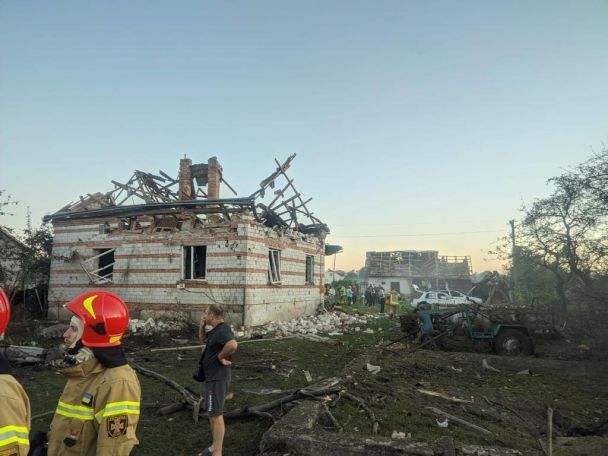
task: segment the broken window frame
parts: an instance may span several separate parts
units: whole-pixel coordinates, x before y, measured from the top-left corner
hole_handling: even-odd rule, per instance
[[[97,254],[92,257],[80,262],[80,264],[83,270],[87,275],[91,283],[100,284],[113,282],[113,269],[115,264],[114,257],[115,248],[98,248],[92,250],[97,253]],[[101,259],[103,256],[112,254],[112,262],[102,266],[100,265]],[[89,271],[88,267],[94,267],[95,269]]]
[[[313,284],[314,286],[314,255],[306,255],[305,260],[305,283],[308,284]]]
[[[281,284],[281,250],[275,249],[269,249],[268,257],[269,261],[268,266],[268,280],[270,284]]]
[[[185,245],[182,249],[182,272],[181,274],[182,280],[189,281],[207,281],[207,245]],[[202,276],[195,276],[196,270],[195,264],[200,260],[200,250],[197,258],[197,249],[204,249],[204,270]],[[186,265],[188,258],[190,259],[190,264]]]

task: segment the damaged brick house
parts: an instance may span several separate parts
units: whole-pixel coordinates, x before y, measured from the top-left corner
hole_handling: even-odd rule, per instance
[[[472,287],[471,272],[471,256],[453,256],[439,255],[438,251],[426,251],[404,250],[402,251],[366,252],[366,266],[368,274],[368,282],[377,286],[381,285],[388,290],[395,290],[407,297],[411,297],[414,292],[413,284],[424,290],[429,289],[450,289],[466,292]]]
[[[325,238],[330,229],[309,211],[302,196],[286,173],[295,154],[282,164],[276,161],[277,169],[260,183],[260,187],[248,197],[220,198],[220,184],[236,193],[223,177],[221,167],[215,156],[202,164],[193,164],[187,157],[181,160],[177,180],[162,172],[158,175],[137,171],[126,184],[113,181],[114,189],[106,193],[91,194],[44,218],[53,224],[54,236],[49,291],[49,318],[66,319],[64,303],[86,290],[97,288],[113,291],[127,302],[133,317],[182,316],[197,322],[205,305],[216,303],[224,306],[229,320],[234,324],[257,325],[273,320],[289,319],[314,312],[321,301],[320,288],[324,270]],[[267,195],[270,203],[261,203]]]

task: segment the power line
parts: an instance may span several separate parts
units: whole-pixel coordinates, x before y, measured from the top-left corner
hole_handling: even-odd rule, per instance
[[[471,234],[494,233],[501,233],[506,230],[502,229],[500,230],[491,230],[469,231],[454,232],[432,233],[403,234],[380,234],[358,235],[340,235],[335,237],[343,238],[354,237],[359,238],[392,237],[420,237],[439,236],[462,235]]]

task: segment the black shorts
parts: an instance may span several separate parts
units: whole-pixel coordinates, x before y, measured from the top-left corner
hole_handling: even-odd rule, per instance
[[[210,417],[223,416],[225,397],[230,385],[230,379],[226,379],[224,380],[207,381],[204,386],[205,410],[206,415]]]

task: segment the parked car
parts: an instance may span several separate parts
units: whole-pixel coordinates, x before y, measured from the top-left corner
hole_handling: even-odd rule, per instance
[[[474,303],[479,304],[483,303],[482,299],[476,297],[468,296],[460,292],[451,290],[443,290],[439,291],[431,291],[423,292],[419,298],[413,300],[412,306],[417,309],[420,304],[427,304],[431,307],[436,307],[451,306]]]

